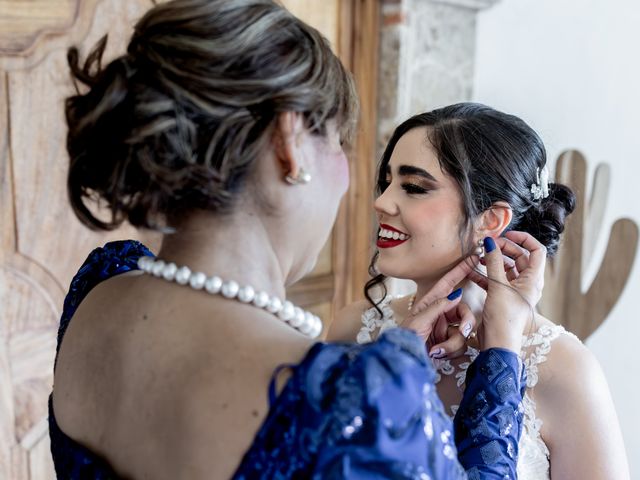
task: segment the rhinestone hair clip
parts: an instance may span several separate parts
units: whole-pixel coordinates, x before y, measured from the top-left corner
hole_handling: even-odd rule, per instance
[[[538,200],[546,198],[549,196],[549,168],[545,165],[542,169],[538,168],[536,170],[536,183],[532,184],[530,190],[532,194],[534,200]]]

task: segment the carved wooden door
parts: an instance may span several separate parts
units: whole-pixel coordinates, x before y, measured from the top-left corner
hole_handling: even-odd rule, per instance
[[[158,236],[140,234],[128,226],[108,234],[90,232],[75,219],[67,202],[66,189],[67,160],[62,100],[73,92],[66,61],[66,49],[72,45],[80,46],[82,55],[105,33],[110,34],[106,58],[123,51],[135,20],[152,5],[151,0],[0,0],[0,480],[54,479],[47,429],[47,398],[52,386],[52,370],[57,328],[65,293],[73,275],[82,261],[93,248],[113,239],[139,238],[153,248],[158,248]],[[356,203],[359,193],[354,188],[342,209],[338,226],[311,277],[291,292],[294,297],[328,316],[335,291],[340,305],[351,299],[365,272],[353,283],[346,275],[351,262],[348,249],[359,244],[365,261],[369,236],[366,221],[358,212],[369,208],[367,201]],[[321,29],[355,71],[375,58],[375,49],[364,56],[357,53],[362,37],[362,26],[358,27],[359,36],[353,36],[354,26],[365,24],[377,39],[377,0],[322,1],[286,0],[285,4],[305,20]],[[374,142],[375,116],[368,114],[365,125],[370,125],[358,141],[355,157],[366,161],[352,163],[352,172],[369,190],[370,180],[367,176]],[[375,104],[375,90],[368,88],[364,110]],[[354,235],[347,226],[355,218],[360,218],[360,230]],[[361,76],[364,85],[373,85],[373,68],[369,77]]]

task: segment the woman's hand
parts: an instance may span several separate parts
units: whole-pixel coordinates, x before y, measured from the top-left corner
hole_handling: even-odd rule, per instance
[[[534,313],[534,308],[541,297],[544,280],[544,272],[546,256],[546,248],[532,236],[523,232],[512,231],[506,233],[504,238],[495,239],[488,237],[484,239],[485,255],[484,260],[487,270],[487,278],[475,272],[471,272],[468,277],[488,291],[478,332],[478,339],[482,350],[495,347],[504,348],[520,353],[522,336]],[[510,265],[504,258],[513,259],[513,266],[506,268]]]
[[[460,302],[462,294],[462,289],[453,290],[471,274],[479,261],[478,257],[471,257],[465,259],[440,279],[427,294],[414,304],[409,315],[400,326],[414,330],[426,342],[431,335],[437,322],[439,326],[443,322],[438,319],[449,319],[456,327],[464,341],[476,326],[476,319],[466,304]],[[442,349],[429,352],[433,358],[441,358],[447,355],[449,348],[454,348],[458,341],[454,339],[450,345],[445,345]]]

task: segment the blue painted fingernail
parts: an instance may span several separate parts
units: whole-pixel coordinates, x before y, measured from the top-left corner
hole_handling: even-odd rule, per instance
[[[495,250],[496,246],[494,239],[491,237],[486,237],[483,242],[484,244],[485,252],[488,253],[493,252],[491,251]]]
[[[447,296],[447,299],[451,301],[452,301],[456,299],[462,295],[463,290],[462,288],[458,288]]]

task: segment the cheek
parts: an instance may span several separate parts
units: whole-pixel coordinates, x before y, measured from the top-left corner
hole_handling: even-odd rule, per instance
[[[433,203],[429,209],[416,212],[410,225],[414,238],[419,239],[420,248],[423,248],[427,255],[436,253],[443,256],[458,255],[460,250],[460,241],[459,237],[460,219],[457,211],[447,202]]]
[[[345,193],[349,186],[350,179],[349,166],[345,153],[340,152],[339,154],[335,154],[334,158],[331,159],[332,169],[331,173],[339,189],[341,195]]]

